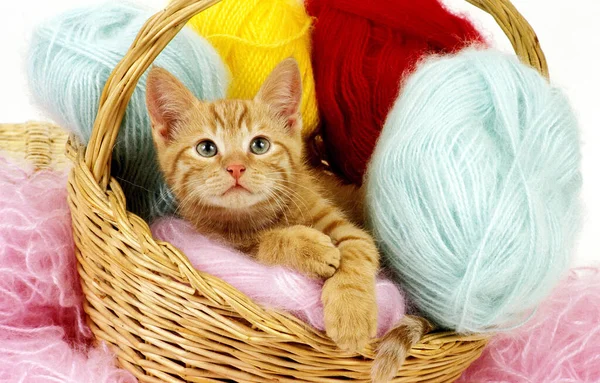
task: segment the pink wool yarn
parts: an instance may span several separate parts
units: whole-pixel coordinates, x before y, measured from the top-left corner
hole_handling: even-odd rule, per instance
[[[518,383],[585,383],[600,382],[600,268],[573,269],[569,276],[548,300],[541,306],[533,319],[526,326],[511,334],[498,336],[492,340],[482,355],[462,376],[458,382],[464,383],[477,382]]]
[[[0,382],[13,383],[17,382],[30,383],[133,383],[138,381],[128,372],[114,367],[114,355],[105,347],[91,348],[85,352],[65,341],[65,330],[59,326],[47,326],[25,329],[14,327],[0,326]]]
[[[25,383],[76,382],[126,383],[135,382],[135,378],[130,374],[115,367],[113,356],[104,348],[90,348],[91,334],[84,321],[82,305],[82,295],[76,270],[70,215],[67,202],[66,174],[49,171],[34,172],[31,168],[21,168],[11,161],[0,157],[0,254],[0,382],[21,382]]]
[[[238,289],[256,302],[265,306],[290,312],[297,317],[320,330],[324,330],[323,309],[320,298],[322,287],[322,281],[311,279],[299,273],[280,267],[272,267],[261,265],[243,254],[213,242],[197,232],[188,222],[176,218],[167,217],[157,220],[152,226],[152,232],[156,238],[171,243],[186,254],[193,266],[197,269],[222,279]],[[378,336],[383,335],[401,319],[405,312],[405,298],[396,285],[388,279],[378,278],[376,286],[378,308]]]
[[[30,169],[22,169],[8,160],[0,159],[0,257],[0,324],[21,327],[37,327],[49,325],[59,325],[68,329],[67,337],[71,340],[80,341],[90,336],[82,320],[81,311],[81,291],[77,280],[76,267],[71,230],[71,221],[67,203],[66,188],[66,175],[48,171],[34,172]]]

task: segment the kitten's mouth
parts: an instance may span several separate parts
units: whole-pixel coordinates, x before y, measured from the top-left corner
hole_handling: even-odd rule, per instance
[[[226,190],[222,195],[223,196],[227,195],[231,193],[236,193],[243,192],[247,193],[252,194],[249,190],[240,184],[238,183]]]

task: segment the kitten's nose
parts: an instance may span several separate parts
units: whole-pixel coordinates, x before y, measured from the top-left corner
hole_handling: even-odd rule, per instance
[[[232,176],[237,181],[245,171],[246,169],[244,165],[238,164],[231,164],[233,165],[229,165],[226,169]]]

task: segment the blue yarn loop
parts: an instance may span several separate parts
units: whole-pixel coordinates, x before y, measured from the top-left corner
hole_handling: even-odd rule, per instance
[[[37,103],[58,124],[77,134],[84,144],[89,141],[103,88],[111,72],[126,53],[142,26],[152,14],[151,10],[125,2],[109,2],[68,11],[38,26],[33,33],[27,64],[31,91]],[[174,212],[176,207],[176,201],[166,185],[157,163],[145,101],[146,72],[138,83],[127,108],[114,149],[111,173],[119,182],[126,196],[128,210],[148,220]],[[192,31],[184,28],[155,60],[155,65],[165,68],[177,77],[200,99],[211,100],[224,98],[228,80],[227,70],[219,55],[209,43]]]
[[[494,331],[521,325],[556,285],[567,270],[580,219],[579,193],[581,186],[579,133],[576,118],[564,94],[550,84],[538,73],[511,56],[492,50],[468,49],[453,56],[433,57],[424,62],[408,80],[388,117],[369,166],[366,181],[367,195],[366,206],[370,224],[384,255],[385,260],[418,308],[440,326],[464,333]]]

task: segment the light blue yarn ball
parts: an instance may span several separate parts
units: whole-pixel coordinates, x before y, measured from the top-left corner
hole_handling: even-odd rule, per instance
[[[521,325],[556,285],[568,267],[580,216],[578,193],[581,187],[579,134],[576,119],[564,94],[552,86],[540,75],[514,58],[494,51],[467,50],[454,56],[428,60],[409,78],[389,115],[368,169],[366,206],[371,227],[384,255],[385,260],[420,311],[439,325],[463,333],[493,331]]]
[[[143,25],[154,12],[132,4],[111,2],[69,11],[39,26],[33,34],[28,58],[28,72],[31,91],[39,106],[62,126],[76,133],[85,143],[89,141],[103,88],[112,70],[123,57]],[[113,154],[112,175],[118,180],[126,195],[128,210],[148,219],[174,212],[175,206],[174,198],[165,183],[158,167],[145,100],[146,72],[138,83],[127,109]],[[227,70],[219,55],[209,43],[185,27],[157,58],[154,64],[168,70],[178,78],[200,99],[212,100],[224,97],[228,79]]]

